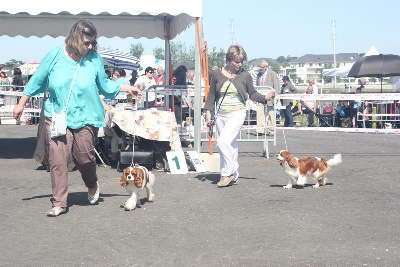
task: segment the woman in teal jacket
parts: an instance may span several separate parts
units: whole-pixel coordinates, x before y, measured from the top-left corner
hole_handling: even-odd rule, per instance
[[[25,104],[31,96],[35,96],[48,91],[49,97],[45,103],[44,111],[46,127],[50,145],[49,158],[53,197],[52,209],[47,212],[47,216],[53,217],[67,212],[68,180],[68,158],[72,157],[88,190],[88,200],[90,204],[97,204],[99,197],[99,188],[96,170],[95,144],[99,127],[105,127],[104,118],[105,114],[103,106],[99,96],[99,92],[107,98],[114,98],[121,91],[127,92],[136,97],[140,92],[136,87],[125,84],[120,81],[114,81],[107,78],[104,68],[103,60],[97,51],[97,30],[89,20],[79,20],[72,28],[65,40],[65,45],[54,48],[45,56],[36,72],[26,86],[20,101],[13,111],[15,119],[19,120],[24,108]],[[59,113],[65,108],[67,115],[67,134],[62,136],[52,137],[51,127],[53,112]]]

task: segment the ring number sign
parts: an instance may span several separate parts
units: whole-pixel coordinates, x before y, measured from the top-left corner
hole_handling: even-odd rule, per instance
[[[171,174],[187,174],[188,172],[188,168],[186,162],[185,156],[183,151],[167,151],[166,154],[170,170]]]

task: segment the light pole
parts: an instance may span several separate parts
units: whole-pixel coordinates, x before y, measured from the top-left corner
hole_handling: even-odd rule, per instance
[[[335,20],[330,21],[332,22],[333,39],[333,51],[334,67],[335,74],[334,77],[334,87],[336,90],[336,80],[337,82],[336,77],[336,42],[335,25]]]
[[[230,28],[231,42],[232,46],[235,42],[234,29],[234,19],[232,18],[229,19],[230,23]]]

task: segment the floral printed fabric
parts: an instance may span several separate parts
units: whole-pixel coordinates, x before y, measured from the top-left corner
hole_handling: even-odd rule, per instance
[[[144,110],[136,111],[112,109],[106,113],[105,121],[108,127],[113,127],[115,124],[119,126],[121,130],[129,134],[142,137],[146,139],[158,141],[170,141],[171,151],[181,151],[182,149],[174,113],[173,112],[154,110]]]

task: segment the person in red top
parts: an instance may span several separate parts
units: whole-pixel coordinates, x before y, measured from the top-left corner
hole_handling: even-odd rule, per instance
[[[165,78],[164,71],[162,66],[159,66],[157,69],[157,75],[154,76],[154,81],[155,79],[156,84],[161,85],[161,84],[165,84]]]

